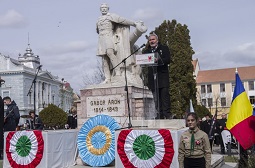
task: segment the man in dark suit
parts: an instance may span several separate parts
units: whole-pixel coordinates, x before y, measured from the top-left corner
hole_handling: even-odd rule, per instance
[[[149,42],[149,47],[142,53],[157,53],[159,58],[155,58],[155,60],[158,64],[158,66],[152,66],[148,68],[148,86],[150,90],[151,90],[153,94],[156,107],[159,113],[157,117],[159,119],[169,119],[171,118],[170,105],[169,84],[169,75],[168,66],[170,63],[170,52],[168,46],[164,45],[163,45],[159,42],[158,37],[155,33],[151,33],[148,38]],[[155,87],[155,83],[158,84],[158,87]],[[156,76],[157,76],[157,80],[154,80]]]
[[[5,132],[10,131],[15,131],[17,126],[18,126],[20,118],[19,108],[18,107],[14,100],[11,100],[11,98],[7,96],[8,97],[4,97],[3,100],[4,103],[7,107],[6,114],[4,120],[4,130]]]
[[[226,130],[226,124],[227,120],[226,115],[225,113],[222,113],[221,117],[223,117],[219,120],[219,124],[220,136],[221,140],[220,138],[221,153],[221,154],[225,154],[225,149],[222,136],[221,137],[221,133],[225,128]]]
[[[212,151],[213,140],[216,126],[215,125],[211,119],[210,114],[206,114],[205,119],[206,117],[206,120],[202,122],[201,126],[201,130],[205,132],[208,136],[209,138],[211,149]],[[212,125],[213,123],[214,125]]]
[[[71,128],[69,129],[76,129],[77,127],[77,109],[74,105],[73,107],[72,105],[71,110],[69,110],[69,112],[67,124],[69,128],[67,129]]]

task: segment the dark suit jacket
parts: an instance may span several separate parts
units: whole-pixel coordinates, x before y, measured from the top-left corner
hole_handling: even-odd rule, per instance
[[[158,66],[149,66],[148,71],[148,86],[150,90],[154,91],[155,87],[154,84],[153,69],[157,71],[158,77],[158,88],[170,87],[169,86],[169,73],[168,66],[170,62],[171,58],[170,57],[170,52],[168,46],[162,45],[159,42],[158,46],[154,52],[155,54],[157,51],[158,55],[159,53]],[[153,53],[153,52],[150,46],[143,52],[144,54],[149,53]]]

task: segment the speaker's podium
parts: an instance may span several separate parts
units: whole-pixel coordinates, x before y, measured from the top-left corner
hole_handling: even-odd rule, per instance
[[[136,64],[140,65],[141,67],[150,66],[158,66],[158,65],[157,61],[159,56],[158,53],[150,53],[146,54],[136,55]]]
[[[154,89],[150,88],[152,90],[153,90],[152,92],[155,105],[154,107],[145,107],[145,110],[148,110],[148,108],[153,108],[155,112],[154,118],[157,118],[155,117],[159,116],[159,101],[158,84],[158,79],[157,66],[162,65],[158,63],[158,61],[160,58],[159,54],[157,53],[147,53],[149,54],[144,54],[136,55],[136,64],[140,65],[143,68],[150,68],[152,69],[153,77],[153,81]],[[148,75],[144,78],[147,78],[148,80]],[[148,72],[149,74],[149,71]]]

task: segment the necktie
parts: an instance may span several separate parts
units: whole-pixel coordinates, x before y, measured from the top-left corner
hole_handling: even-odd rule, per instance
[[[194,149],[195,139],[194,135],[194,131],[191,131],[191,135],[192,133],[191,137],[190,148],[190,154],[193,153]]]

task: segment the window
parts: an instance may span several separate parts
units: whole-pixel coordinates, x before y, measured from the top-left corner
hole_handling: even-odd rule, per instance
[[[221,98],[221,106],[226,106],[226,98],[224,97],[225,98]]]
[[[207,85],[207,93],[212,93],[212,88],[211,84],[209,85]]]
[[[255,102],[255,96],[249,96],[250,102],[252,104],[254,104]]]
[[[254,90],[254,81],[248,81],[249,89],[250,90]]]
[[[234,92],[235,84],[236,83],[232,83],[232,92]]]
[[[201,93],[206,93],[205,89],[205,85],[201,85]]]
[[[208,98],[208,106],[211,107],[213,106],[213,99],[212,98]]]
[[[225,83],[220,83],[220,92],[225,92]]]
[[[202,105],[205,106],[206,106],[206,99],[202,99]]]
[[[6,90],[4,91],[2,91],[2,95],[4,96],[2,96],[3,98],[9,96],[10,98],[10,91]]]

